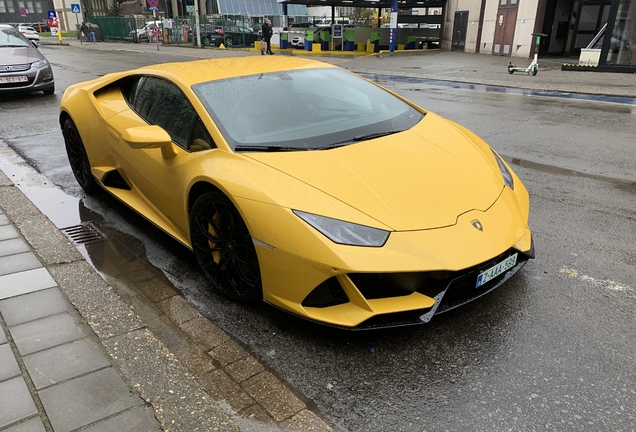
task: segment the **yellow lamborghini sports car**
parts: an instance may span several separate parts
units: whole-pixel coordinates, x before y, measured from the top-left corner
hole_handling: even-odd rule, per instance
[[[514,172],[485,142],[463,127],[425,110],[361,77],[328,64],[291,57],[274,58],[255,56],[162,64],[110,75],[69,87],[63,96],[59,117],[71,167],[79,184],[89,193],[100,186],[192,250],[211,286],[234,301],[264,301],[302,317],[333,326],[358,329],[428,322],[433,315],[451,309],[490,292],[518,271],[535,254],[528,224],[529,194]]]

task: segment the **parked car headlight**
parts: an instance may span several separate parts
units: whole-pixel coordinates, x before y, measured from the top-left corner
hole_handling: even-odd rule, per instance
[[[296,210],[291,210],[298,216],[314,228],[334,242],[339,244],[359,246],[376,247],[380,247],[384,245],[388,238],[390,233],[387,231],[317,215]]]
[[[48,61],[45,59],[41,59],[41,60],[34,62],[30,65],[33,67],[39,69],[46,67],[48,65]]]
[[[495,151],[491,149],[499,167],[503,177],[506,187],[507,185],[510,189],[514,189],[514,182],[512,176],[510,172],[503,161],[500,157]]]

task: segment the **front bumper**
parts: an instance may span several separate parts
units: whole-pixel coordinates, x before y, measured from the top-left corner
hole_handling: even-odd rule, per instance
[[[527,226],[527,202],[520,203],[516,193],[506,188],[498,200],[487,211],[473,210],[459,216],[455,225],[428,230],[392,232],[384,246],[377,248],[336,245],[286,209],[241,200],[240,207],[250,213],[259,214],[258,218],[245,217],[254,238],[261,271],[264,301],[305,318],[333,326],[347,328],[372,328],[426,323],[436,314],[447,311],[473,300],[495,289],[523,267],[534,254],[531,233]],[[514,254],[518,253],[516,265],[477,289],[475,281],[480,273]],[[286,227],[282,237],[279,230],[263,221],[275,221]],[[471,223],[479,220],[483,229],[478,229]]]
[[[52,70],[50,64],[48,64],[44,67],[39,69],[32,67],[26,70],[6,73],[7,72],[0,73],[0,77],[11,77],[26,76],[28,80],[24,82],[0,83],[0,92],[17,92],[40,91],[54,87],[55,84]]]

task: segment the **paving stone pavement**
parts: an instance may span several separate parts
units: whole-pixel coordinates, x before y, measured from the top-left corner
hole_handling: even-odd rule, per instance
[[[0,331],[0,431],[44,431],[101,430],[107,423],[109,430],[162,430],[152,410],[140,396],[130,388],[102,347],[96,336],[61,291],[57,283],[21,234],[4,212],[0,211]]]
[[[253,356],[248,350],[196,311],[151,267],[137,261],[119,263],[115,279],[97,273],[54,224],[0,171],[0,376],[0,431],[136,431],[281,430],[316,431],[337,429],[320,414],[309,409],[307,401]],[[374,55],[313,57],[358,72],[486,84],[539,90],[636,97],[636,75],[561,71],[559,61],[545,59],[537,77],[506,73],[508,58],[433,50],[415,53],[381,53]],[[187,58],[212,58],[220,56],[259,55],[250,51],[201,50],[183,47],[161,47],[161,52],[180,52]],[[151,44],[102,43],[83,45],[81,49],[126,50],[157,54]],[[307,55],[289,51],[287,55]],[[514,59],[522,65],[525,59]]]

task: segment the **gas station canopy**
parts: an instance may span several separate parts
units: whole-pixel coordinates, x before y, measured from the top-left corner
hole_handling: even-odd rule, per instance
[[[392,8],[393,0],[277,0],[278,3],[286,3],[291,5],[324,6],[330,6],[359,7],[367,9]],[[398,8],[401,9],[417,8],[436,7],[442,7],[446,5],[446,0],[398,0]]]

